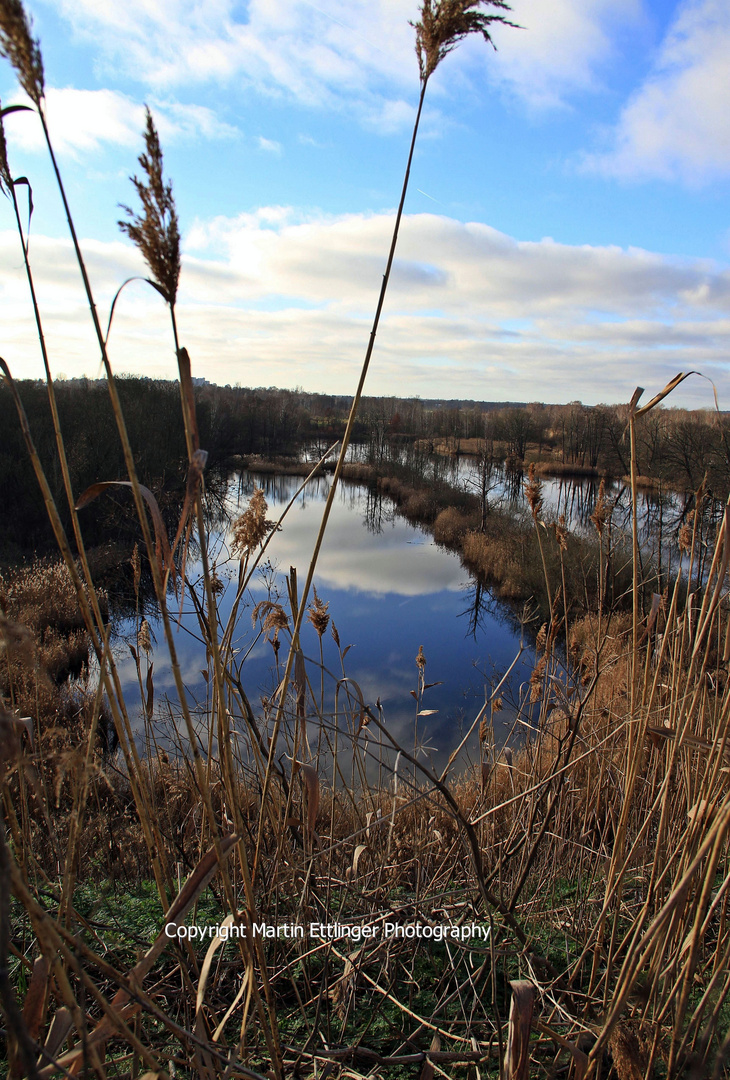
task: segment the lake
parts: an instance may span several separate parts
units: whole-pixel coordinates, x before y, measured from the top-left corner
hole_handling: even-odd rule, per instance
[[[443,765],[520,649],[520,631],[511,609],[477,586],[456,555],[437,546],[428,533],[396,516],[391,503],[359,484],[343,482],[337,493],[315,576],[316,589],[339,633],[342,648],[351,645],[345,660],[346,675],[360,685],[366,702],[374,708],[379,698],[387,728],[411,752],[417,736],[420,754]],[[271,698],[284,667],[288,637],[283,632],[278,675],[273,647],[252,625],[251,610],[262,600],[279,598],[288,610],[285,575],[295,566],[302,586],[331,480],[320,476],[300,495],[266,552],[267,562],[254,577],[238,618],[235,645],[243,662],[240,678],[257,717],[263,713],[262,699]],[[207,700],[206,661],[195,614],[186,600],[175,638],[189,701],[203,724]],[[276,520],[301,483],[301,477],[246,473],[235,474],[229,481],[226,498],[229,520],[241,513],[256,485],[264,490],[270,518]],[[218,601],[223,622],[229,615],[238,584],[238,561],[230,558],[230,530],[220,526],[211,536],[211,555],[225,589]],[[172,707],[158,737],[169,740],[169,716],[175,717],[177,697],[159,623],[148,615],[155,645],[153,674],[158,714],[165,695]],[[533,665],[532,651],[525,650],[506,687],[497,738],[506,736]],[[117,653],[127,700],[140,699],[136,671],[126,642],[135,643],[135,620],[128,620],[118,628]],[[319,691],[319,639],[313,627],[305,621],[301,638],[311,684]],[[420,717],[415,731],[416,704],[411,693],[419,685],[416,657],[421,647],[426,660],[425,682],[438,684],[426,690],[420,707],[430,715]],[[323,639],[325,669],[341,675],[339,655],[329,627]],[[476,733],[468,745],[472,761],[478,759]],[[199,567],[188,567],[188,577],[195,579]],[[334,684],[331,680],[325,697],[332,701]],[[141,706],[137,731],[142,732]]]

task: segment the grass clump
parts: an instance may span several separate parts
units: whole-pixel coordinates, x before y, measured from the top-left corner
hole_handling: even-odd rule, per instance
[[[448,507],[439,513],[433,524],[433,534],[435,541],[448,547],[458,546],[468,532],[474,528],[478,521],[477,514],[467,514],[454,507]]]
[[[524,599],[531,594],[530,583],[526,581],[520,558],[519,537],[494,537],[475,530],[470,530],[463,533],[462,552],[465,565],[473,572],[478,574],[489,584],[495,586],[503,597],[513,599]]]
[[[68,569],[62,561],[38,559],[28,566],[13,569],[0,576],[0,629],[5,653],[3,693],[12,706],[24,714],[32,711],[44,726],[69,720],[77,710],[74,695],[66,684],[70,676],[81,677],[90,663],[91,644]],[[104,611],[109,612],[106,592],[99,589],[98,596]]]

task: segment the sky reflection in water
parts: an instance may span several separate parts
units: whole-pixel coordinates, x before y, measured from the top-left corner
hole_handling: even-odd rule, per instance
[[[409,691],[417,687],[416,653],[421,645],[427,660],[426,683],[441,682],[426,692],[422,707],[439,711],[419,721],[419,735],[432,749],[434,761],[439,763],[457,744],[485,701],[485,687],[496,684],[519,650],[519,631],[507,610],[484,592],[475,627],[475,584],[454,554],[438,547],[427,533],[394,515],[391,504],[358,485],[343,483],[334,504],[315,576],[316,588],[339,632],[342,647],[352,644],[345,661],[347,675],[358,682],[369,705],[380,698],[387,726],[406,748],[413,748],[416,705]],[[267,598],[271,583],[287,609],[285,575],[293,565],[303,586],[329,483],[320,478],[295,503],[267,551],[277,573],[255,575],[246,607],[239,616],[236,645],[242,655],[251,650],[243,666],[242,682],[257,716],[261,711],[261,696],[270,696],[277,682],[273,648],[263,637],[256,642],[250,614],[255,602]],[[234,518],[257,485],[264,488],[269,508],[267,517],[276,519],[301,482],[300,477],[243,475],[234,478],[229,488],[229,511]],[[197,621],[187,609],[176,637],[180,666],[192,701],[202,707],[207,692],[201,669],[205,667],[205,651],[196,639]],[[228,586],[219,603],[223,622],[227,618],[236,591],[237,561],[226,564],[225,536],[219,534],[210,546]],[[176,696],[169,664],[165,664],[161,628],[151,626],[161,647],[155,650],[155,690],[158,702],[166,693],[174,703]],[[313,627],[307,621],[301,634],[311,685],[319,689],[319,642]],[[323,640],[325,667],[340,675],[339,655],[328,630]],[[525,654],[510,680],[515,693],[531,671],[530,656]],[[132,659],[121,658],[123,678],[131,695],[137,684]],[[334,682],[325,687],[325,707],[333,708]],[[287,637],[282,634],[281,667],[285,664]],[[510,708],[498,716],[502,724],[510,721]],[[135,632],[129,622],[124,629],[128,637]]]

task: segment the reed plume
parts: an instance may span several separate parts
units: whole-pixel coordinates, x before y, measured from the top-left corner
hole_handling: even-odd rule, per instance
[[[264,784],[263,799],[268,793],[277,740],[282,720],[286,692],[291,676],[305,610],[325,532],[346,458],[373,352],[393,265],[428,81],[440,60],[471,32],[479,32],[493,45],[487,29],[492,22],[507,22],[502,15],[486,15],[477,10],[483,5],[511,10],[504,0],[423,0],[420,9],[421,19],[414,26],[416,33],[416,51],[419,59],[420,91],[403,182],[385,267],[367,347],[342,440],[340,450],[305,581],[299,610],[292,634],[292,645],[283,678],[269,752],[269,763]],[[254,865],[258,865],[261,850],[259,840]]]
[[[257,621],[261,621],[261,628],[264,635],[274,631],[274,637],[278,637],[279,630],[289,630],[289,619],[283,607],[278,603],[268,600],[257,603],[252,612],[252,625],[256,625]]]
[[[130,221],[119,221],[118,225],[138,247],[151,273],[151,277],[146,280],[163,296],[169,308],[180,381],[181,401],[189,463],[192,470],[196,469],[194,457],[200,447],[190,358],[186,348],[180,346],[175,310],[181,265],[179,224],[171,183],[165,181],[163,173],[163,156],[157,131],[150,110],[146,106],[146,124],[144,134],[146,151],[137,159],[146,176],[146,180],[134,176],[130,178],[142,205],[141,214],[121,203],[121,208],[129,217]],[[202,538],[203,525],[199,500],[195,502],[199,529]],[[198,469],[198,480],[203,479]]]
[[[536,478],[534,462],[529,465],[528,481],[524,488],[524,493],[534,520],[537,522],[542,511],[543,503],[542,488],[542,484],[540,480]]]
[[[143,619],[137,636],[137,640],[138,648],[149,655],[152,650],[152,645],[150,627],[147,619]]]
[[[30,22],[20,0],[0,0],[0,54],[8,59],[15,70],[22,87],[39,110],[45,92],[43,63],[38,40],[32,36]]]
[[[694,511],[690,511],[685,522],[680,526],[677,537],[677,542],[681,553],[685,554],[690,550],[692,542],[692,524],[694,520]]]
[[[461,40],[474,33],[481,35],[487,43],[496,49],[488,27],[495,22],[514,27],[518,26],[499,14],[486,14],[479,10],[483,6],[511,11],[510,6],[502,0],[423,0],[420,21],[412,24],[416,31],[416,46],[421,82],[425,84],[443,58],[456,47]]]
[[[307,618],[321,639],[329,624],[330,618],[328,612],[329,602],[323,602],[318,595],[315,587],[313,591],[314,600],[310,603],[308,610]]]
[[[233,542],[232,547],[233,553],[242,557],[246,556],[262,543],[266,536],[273,527],[273,523],[266,518],[266,512],[268,508],[263,489],[255,488],[247,508],[233,523]]]
[[[602,479],[600,483],[598,495],[594,511],[590,518],[594,525],[600,538],[602,536],[608,516],[608,509],[606,505],[605,492],[605,481]]]
[[[555,537],[561,552],[566,552],[568,549],[568,533],[565,515],[561,514],[557,523],[554,524]]]
[[[150,270],[154,284],[171,306],[175,305],[181,268],[179,224],[171,184],[165,181],[163,174],[163,156],[157,131],[150,110],[146,107],[146,125],[144,136],[146,151],[139,156],[138,161],[147,178],[146,182],[135,176],[130,178],[142,204],[142,211],[139,215],[126,205],[120,206],[131,220],[118,222],[120,229],[127,234],[141,252]]]
[[[7,148],[2,117],[2,108],[0,102],[0,192],[10,197],[12,185],[12,179],[9,167],[7,155]]]

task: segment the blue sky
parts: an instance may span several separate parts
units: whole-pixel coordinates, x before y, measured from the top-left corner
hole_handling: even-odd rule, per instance
[[[696,367],[716,382],[722,407],[730,408],[730,109],[730,4],[715,0],[514,0],[512,17],[524,29],[495,28],[496,53],[474,37],[445,59],[431,81],[393,280],[367,389],[372,393],[495,399],[598,402],[628,400],[637,382],[654,392],[679,370]],[[117,229],[118,203],[134,201],[128,176],[137,169],[145,101],[157,120],[184,234],[184,264],[178,316],[196,373],[217,382],[353,392],[379,284],[419,90],[411,20],[419,7],[408,0],[207,0],[35,0],[30,9],[45,60],[49,120],[102,311],[123,279],[144,270],[135,250]],[[5,123],[13,172],[30,176],[34,193],[32,252],[56,373],[96,376],[100,368],[35,116],[15,113]],[[125,292],[110,343],[116,370],[174,378],[175,364],[161,300],[140,283]],[[5,356],[16,375],[41,374],[10,207],[0,206],[0,298]],[[690,379],[674,403],[711,405],[707,383]],[[9,65],[0,66],[2,104],[23,100]]]

